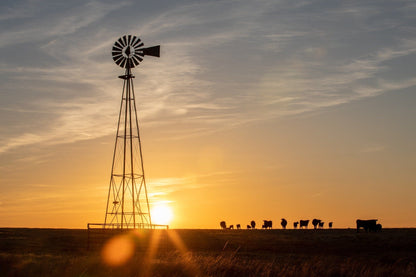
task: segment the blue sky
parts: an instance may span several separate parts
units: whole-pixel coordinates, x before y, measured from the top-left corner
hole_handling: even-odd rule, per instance
[[[386,158],[394,154],[385,152],[394,148],[394,153],[403,153],[401,165],[405,185],[403,195],[414,192],[410,185],[414,180],[409,162],[414,160],[415,148],[402,143],[414,140],[416,131],[409,119],[415,115],[413,106],[416,81],[414,74],[416,58],[416,3],[410,1],[242,1],[2,1],[0,16],[0,45],[2,52],[0,63],[0,173],[0,188],[3,192],[2,206],[8,198],[18,199],[16,190],[7,186],[11,179],[23,189],[28,181],[12,179],[22,165],[53,163],[56,159],[55,147],[75,148],[77,143],[92,142],[103,139],[110,144],[113,139],[121,89],[119,75],[124,72],[111,60],[111,47],[116,39],[125,34],[138,35],[147,46],[161,44],[161,59],[149,57],[134,71],[136,92],[140,93],[140,116],[143,128],[148,130],[150,144],[181,145],[197,141],[206,143],[208,149],[219,147],[206,142],[224,135],[227,142],[221,147],[228,147],[248,129],[259,138],[248,137],[241,150],[263,142],[273,150],[285,145],[280,139],[285,126],[293,126],[286,131],[289,149],[302,149],[321,129],[324,142],[343,124],[345,134],[356,134],[353,145],[346,144],[341,160],[354,156],[352,148],[361,153],[385,153]],[[160,176],[160,180],[189,180],[186,174]],[[264,157],[264,166],[285,163],[277,157]],[[216,176],[232,169],[216,168],[211,173]],[[338,148],[330,145],[322,152],[335,154]],[[329,128],[331,118],[340,120],[334,129]],[[376,165],[375,173],[386,170],[382,165]],[[38,178],[35,184],[52,185]],[[320,187],[313,187],[317,195],[323,191]],[[206,176],[206,172],[192,172],[199,176]],[[381,107],[388,109],[385,119]],[[308,160],[307,152],[299,160]],[[323,142],[310,147],[324,147]],[[103,171],[108,171],[108,165],[103,164]],[[414,217],[409,224],[416,224]],[[398,136],[387,139],[393,133]],[[231,168],[239,168],[236,162]],[[324,170],[316,174],[326,175]]]

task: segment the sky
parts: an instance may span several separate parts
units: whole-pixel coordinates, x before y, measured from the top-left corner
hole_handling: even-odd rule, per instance
[[[366,219],[377,218],[384,227],[416,227],[416,145],[416,92],[416,3],[410,0],[386,1],[302,1],[280,0],[200,1],[99,1],[5,0],[0,5],[0,227],[86,228],[87,223],[102,223],[104,219],[122,85],[118,76],[125,72],[111,58],[111,46],[121,35],[130,34],[140,37],[146,46],[161,45],[161,58],[148,57],[133,71],[150,204],[166,203],[172,208],[174,218],[170,228],[219,228],[219,221],[245,226],[253,219],[259,224],[265,219],[273,220],[276,227],[283,217],[290,221],[318,218],[339,228],[354,227],[356,218]]]

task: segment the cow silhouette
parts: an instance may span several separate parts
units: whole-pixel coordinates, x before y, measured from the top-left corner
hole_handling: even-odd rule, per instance
[[[247,229],[251,229],[251,225],[247,225]]]
[[[254,229],[255,229],[256,225],[255,221],[253,219],[250,224],[251,224],[251,228]]]
[[[234,229],[234,225],[231,225],[227,228],[230,229]]]
[[[227,229],[226,222],[225,221],[221,221],[220,224],[221,228],[223,229]]]
[[[237,224],[236,227],[237,229],[241,229],[241,225],[239,224]]]
[[[330,229],[331,227],[332,229],[333,223],[333,222],[329,222],[328,224]]]
[[[362,228],[367,232],[375,232],[379,231],[378,228],[381,231],[381,226],[381,224],[377,224],[377,219],[363,220],[358,219],[356,220],[357,232],[359,232],[359,229]],[[380,225],[379,227],[376,226],[379,225]]]
[[[312,222],[313,227],[314,225],[314,229],[318,229],[316,228],[320,225],[318,224],[322,221],[319,219],[313,219]]]
[[[281,225],[283,229],[286,229],[287,224],[287,220],[283,218],[281,220]]]
[[[264,223],[262,226],[263,229],[272,229],[272,221],[270,220],[264,220],[263,219]]]
[[[324,222],[320,221],[322,222],[319,222],[319,227],[321,230],[324,226]]]
[[[305,227],[307,229],[308,228],[309,220],[300,220],[300,227],[299,225],[300,228]]]
[[[297,229],[299,222],[295,222],[293,223],[294,229]]]

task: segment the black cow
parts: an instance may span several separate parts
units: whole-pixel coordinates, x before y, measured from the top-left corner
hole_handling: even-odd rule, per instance
[[[264,220],[264,224],[262,226],[263,229],[272,229],[272,221],[270,220]]]
[[[231,225],[227,228],[230,229],[234,229],[234,225]]]
[[[283,229],[286,229],[287,224],[287,220],[283,218],[281,220],[281,225]]]
[[[324,226],[324,222],[320,221],[322,222],[319,222],[319,228],[323,228]]]
[[[313,227],[314,225],[314,229],[317,229],[318,226],[321,221],[320,219],[313,219],[312,222]]]
[[[294,229],[297,229],[299,222],[295,222],[293,223]]]
[[[333,222],[329,222],[328,224],[330,229],[331,227],[332,229],[333,223]]]
[[[308,228],[309,220],[300,220],[300,228],[305,227],[307,229]]]
[[[239,224],[237,224],[236,227],[237,229],[241,229],[241,225]]]
[[[247,229],[251,229],[251,226],[249,225],[247,225]]]
[[[381,231],[381,224],[377,224],[377,219],[366,220],[362,220],[358,219],[356,220],[357,232],[359,232],[359,229],[362,228],[367,232],[375,232],[380,230]],[[379,227],[376,226],[380,225]]]
[[[227,228],[226,223],[225,221],[221,221],[220,224],[220,225],[222,229],[226,229]]]

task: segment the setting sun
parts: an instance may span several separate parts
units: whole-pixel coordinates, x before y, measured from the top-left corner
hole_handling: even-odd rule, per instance
[[[157,204],[151,209],[151,213],[152,223],[156,224],[167,225],[172,221],[173,217],[173,213],[171,207],[165,204]]]

